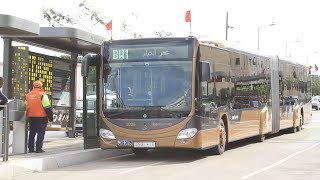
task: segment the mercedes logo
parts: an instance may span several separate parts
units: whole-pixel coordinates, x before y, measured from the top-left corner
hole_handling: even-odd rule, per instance
[[[145,114],[143,114],[143,118],[147,118],[147,115]]]

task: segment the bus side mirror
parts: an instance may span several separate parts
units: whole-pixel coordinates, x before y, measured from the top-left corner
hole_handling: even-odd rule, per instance
[[[201,81],[206,81],[210,80],[210,63],[208,62],[202,62],[204,61],[200,62],[201,72]]]
[[[87,77],[89,72],[88,73],[89,69],[89,66],[96,66],[97,63],[98,65],[98,61],[100,57],[100,55],[94,54],[88,54],[84,56],[82,61],[81,64],[81,74],[83,77]]]
[[[104,64],[104,73],[105,75],[109,75],[110,74],[112,69],[109,64]]]

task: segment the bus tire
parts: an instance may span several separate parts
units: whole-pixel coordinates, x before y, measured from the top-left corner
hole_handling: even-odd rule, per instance
[[[291,127],[291,133],[296,133],[297,131],[297,126],[293,126],[295,127]]]
[[[258,138],[258,142],[264,142],[266,137],[265,138],[265,134],[260,134],[262,135],[258,135],[257,140]]]
[[[226,127],[223,121],[224,120],[220,120],[219,137],[219,144],[211,149],[209,149],[210,153],[211,154],[220,155],[224,153],[226,145],[227,139],[227,132]]]
[[[297,131],[301,131],[302,129],[302,114],[300,117],[299,125],[297,127]]]
[[[144,148],[132,148],[132,152],[136,155],[146,155],[148,153],[148,149]]]

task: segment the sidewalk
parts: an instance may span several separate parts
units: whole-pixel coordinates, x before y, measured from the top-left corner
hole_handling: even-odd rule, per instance
[[[79,136],[75,138],[62,137],[54,139],[55,138],[49,138],[45,139],[44,143],[44,147],[45,153],[31,153],[15,155],[9,155],[8,161],[4,162],[0,161],[0,178],[7,178],[27,173],[38,171],[42,171],[64,167],[96,160],[119,155],[127,154],[131,153],[131,150],[101,150],[100,148],[84,150],[83,147],[83,138]]]

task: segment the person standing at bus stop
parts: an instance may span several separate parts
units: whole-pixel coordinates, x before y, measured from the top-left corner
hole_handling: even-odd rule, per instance
[[[8,102],[8,98],[3,94],[1,90],[0,91],[0,105],[4,105]],[[4,83],[4,81],[3,77],[0,77],[0,87],[1,89]],[[3,108],[4,107],[0,107],[0,112]]]
[[[26,99],[27,112],[27,116],[29,124],[29,131],[28,148],[30,153],[34,152],[39,153],[41,153],[46,152],[42,149],[43,145],[43,142],[46,128],[48,121],[52,122],[53,120],[53,114],[50,101],[48,97],[45,93],[43,88],[42,87],[42,82],[40,81],[35,81],[33,84],[33,90],[27,94]],[[36,146],[34,146],[36,133],[37,135]]]

